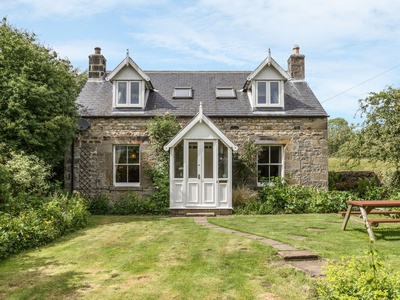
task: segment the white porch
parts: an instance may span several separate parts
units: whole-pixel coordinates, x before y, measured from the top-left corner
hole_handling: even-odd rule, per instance
[[[200,105],[199,113],[163,148],[170,151],[170,204],[171,214],[180,214],[200,212],[205,212],[219,214],[230,214],[232,211],[232,150],[237,150],[237,146],[232,143],[203,113]]]

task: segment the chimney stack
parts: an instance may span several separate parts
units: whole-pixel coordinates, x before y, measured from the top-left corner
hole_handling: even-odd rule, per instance
[[[106,61],[105,57],[101,54],[101,49],[100,47],[96,47],[95,49],[94,47],[95,53],[90,55],[89,56],[89,79],[102,79],[104,76],[106,72]]]
[[[293,49],[294,53],[289,57],[288,62],[288,71],[293,79],[298,80],[304,80],[305,78],[305,56],[299,52],[300,47],[298,45],[294,45]]]

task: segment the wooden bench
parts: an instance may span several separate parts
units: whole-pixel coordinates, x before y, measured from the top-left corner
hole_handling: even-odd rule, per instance
[[[369,222],[372,226],[377,227],[381,223],[400,223],[400,218],[388,219],[390,218],[386,218],[384,219],[368,219],[368,224]]]
[[[351,214],[361,214],[363,220],[365,225],[371,241],[375,241],[375,237],[373,232],[372,227],[377,226],[381,223],[400,223],[400,217],[393,219],[389,218],[383,219],[368,219],[368,214],[395,215],[400,215],[400,211],[380,210],[383,209],[400,209],[400,200],[349,200],[345,202],[347,202],[348,206],[347,210],[344,214],[344,218],[342,226],[342,230],[346,230],[347,223],[351,216]],[[359,212],[353,209],[354,207],[359,209],[361,211]]]
[[[400,211],[387,211],[377,210],[373,210],[368,214],[377,214],[388,215],[392,214],[396,215],[400,215]],[[354,210],[349,213],[351,214],[360,214],[361,216],[361,212],[358,210]],[[343,218],[344,217],[346,213],[346,211],[339,211],[338,214],[341,214]]]

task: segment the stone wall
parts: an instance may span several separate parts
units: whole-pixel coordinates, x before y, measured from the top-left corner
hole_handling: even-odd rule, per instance
[[[211,118],[214,123],[239,147],[247,141],[252,140],[262,144],[277,144],[284,145],[284,166],[285,174],[290,174],[292,183],[321,188],[328,188],[328,169],[327,118],[268,118],[260,117],[238,118],[224,118]],[[128,190],[138,192],[145,195],[151,193],[151,182],[142,174],[140,187],[113,187],[113,144],[141,144],[141,162],[154,160],[154,154],[151,148],[146,127],[149,118],[137,117],[133,118],[89,118],[90,126],[88,130],[82,131],[74,143],[74,189],[80,191],[91,198],[99,193],[108,192],[112,200]],[[65,175],[66,188],[71,188],[72,155],[68,152],[66,156]],[[183,125],[187,124],[191,118],[180,118],[179,122]]]

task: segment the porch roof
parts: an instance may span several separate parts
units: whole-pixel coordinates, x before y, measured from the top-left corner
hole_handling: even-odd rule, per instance
[[[235,151],[238,151],[238,146],[233,143],[204,113],[203,112],[202,102],[201,104],[200,102],[199,111],[191,121],[182,129],[164,146],[164,151],[168,151],[182,140],[192,128],[194,128],[197,124],[202,123],[206,124],[218,137],[224,144]]]

